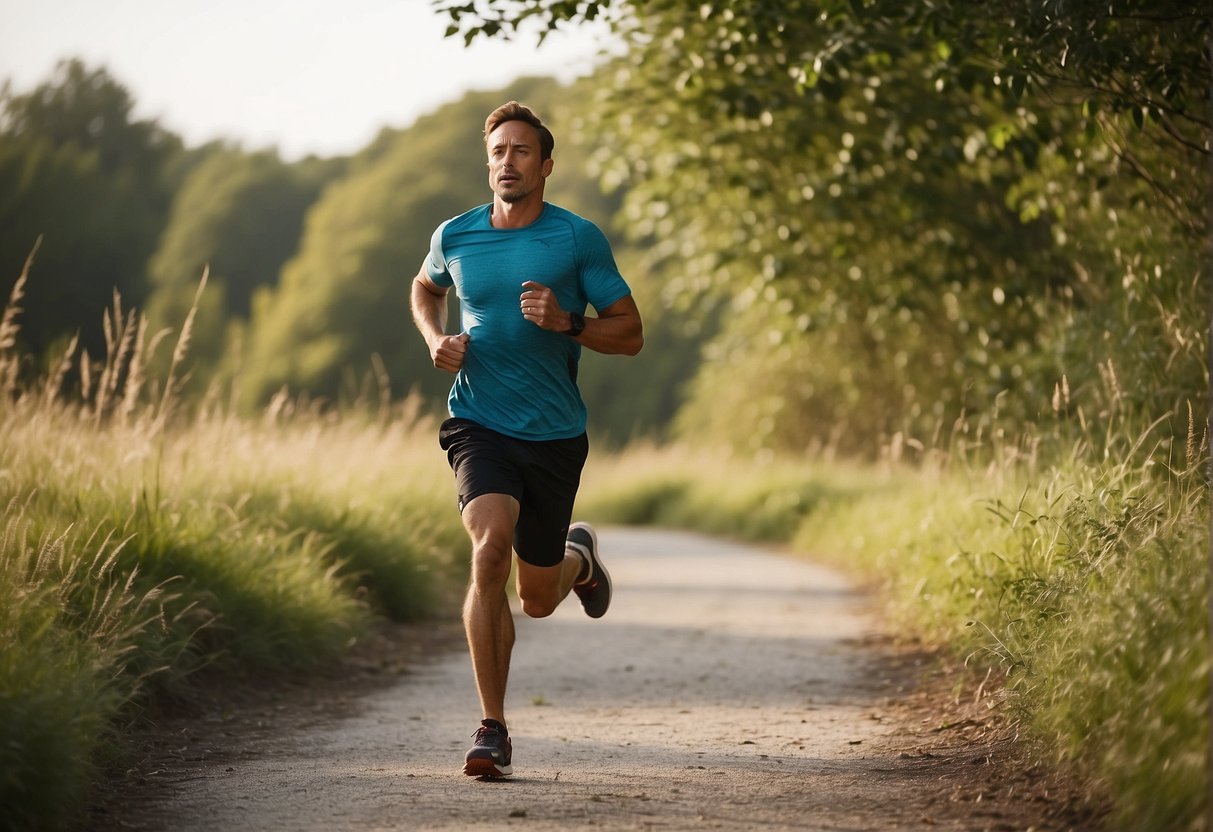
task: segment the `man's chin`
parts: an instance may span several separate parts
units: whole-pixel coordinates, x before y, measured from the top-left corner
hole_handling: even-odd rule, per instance
[[[521,201],[529,195],[530,191],[517,190],[500,189],[495,192],[501,201],[510,204],[516,203]]]

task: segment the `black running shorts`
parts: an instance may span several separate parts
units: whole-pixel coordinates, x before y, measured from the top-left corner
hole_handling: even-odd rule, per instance
[[[588,439],[585,434],[569,439],[530,441],[507,436],[467,419],[450,418],[440,427],[439,440],[455,475],[460,513],[470,501],[484,494],[504,494],[514,497],[519,503],[520,511],[514,534],[514,549],[522,560],[537,566],[556,566],[564,556],[565,541],[582,472],[588,453]]]

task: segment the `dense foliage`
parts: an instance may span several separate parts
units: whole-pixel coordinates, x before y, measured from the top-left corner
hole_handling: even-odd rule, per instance
[[[604,178],[630,184],[625,211],[630,232],[649,243],[650,261],[677,304],[723,308],[725,321],[681,419],[686,434],[757,448],[834,447],[864,453],[901,435],[913,446],[945,443],[960,417],[998,413],[1024,429],[1053,418],[1114,419],[1131,403],[1139,421],[1171,413],[1182,436],[1188,409],[1207,411],[1205,279],[1209,141],[1209,15],[1185,3],[1009,3],[975,16],[968,4],[750,0],[688,4],[662,1],[597,2],[492,1],[441,4],[464,37],[508,33],[528,19],[551,27],[608,13],[630,48],[602,95],[601,121],[613,152],[603,159]]]
[[[976,20],[963,5],[742,0],[694,5],[668,2],[516,2],[440,3],[464,37],[505,32],[532,17],[549,27],[610,14],[630,51],[573,90],[534,80],[455,103],[403,130],[387,130],[353,159],[283,163],[274,152],[212,146],[190,151],[154,123],[132,122],[130,95],[105,72],[70,63],[30,94],[5,91],[0,129],[0,177],[6,177],[0,255],[9,285],[39,235],[46,235],[25,300],[25,346],[49,365],[77,331],[93,356],[104,343],[96,323],[114,291],[149,309],[152,328],[179,327],[206,264],[211,274],[194,327],[190,369],[193,390],[237,378],[245,406],[261,405],[281,387],[332,400],[377,386],[396,395],[419,389],[439,409],[446,380],[432,372],[407,319],[405,289],[436,223],[487,198],[480,166],[479,121],[498,98],[527,98],[560,129],[551,196],[605,225],[641,297],[652,348],[642,362],[596,361],[585,376],[596,431],[623,437],[677,427],[683,436],[760,449],[827,447],[866,455],[894,440],[909,449],[948,445],[960,417],[1002,417],[1029,431],[1049,421],[1172,418],[1181,434],[1189,412],[1206,410],[1204,280],[1208,137],[1206,18],[1181,4],[1008,4]]]

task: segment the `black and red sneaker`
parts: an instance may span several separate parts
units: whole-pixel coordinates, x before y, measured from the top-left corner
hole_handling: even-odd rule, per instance
[[[498,721],[491,719],[484,719],[475,733],[473,746],[465,755],[464,773],[469,776],[497,778],[512,775],[512,746],[506,727]]]
[[[592,527],[585,523],[576,523],[570,526],[566,541],[566,548],[576,551],[584,559],[586,566],[585,574],[573,585],[573,590],[578,596],[587,615],[593,618],[601,618],[609,607],[611,599],[611,583],[609,575],[599,558],[597,537]]]

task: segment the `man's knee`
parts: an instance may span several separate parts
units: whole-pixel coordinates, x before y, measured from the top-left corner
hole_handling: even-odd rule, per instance
[[[531,618],[542,618],[550,616],[558,606],[558,602],[552,594],[548,596],[540,598],[532,597],[520,597],[521,604],[521,608],[524,614]]]
[[[504,588],[508,581],[512,564],[512,547],[507,544],[485,542],[473,548],[472,559],[471,577],[474,585],[495,591]]]
[[[534,575],[531,581],[519,581],[517,589],[519,599],[523,613],[531,618],[543,618],[551,615],[559,605],[561,601],[558,582],[545,580],[534,581]]]

